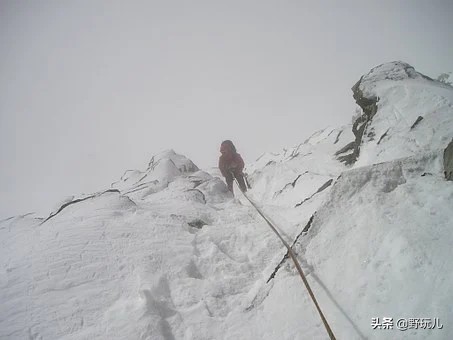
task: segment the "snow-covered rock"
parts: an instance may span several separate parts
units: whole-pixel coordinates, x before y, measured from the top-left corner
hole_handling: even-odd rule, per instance
[[[164,186],[170,182],[176,177],[182,174],[189,174],[199,170],[197,166],[192,161],[186,157],[178,154],[173,150],[166,150],[152,157],[149,163],[146,171],[130,170],[126,171],[119,181],[112,184],[112,188],[121,189],[136,187],[141,184],[150,182],[161,183],[161,186]]]
[[[356,120],[353,126],[355,139],[349,149],[339,155],[339,159],[349,165],[361,166],[383,162],[398,158],[411,156],[417,153],[445,147],[453,136],[452,128],[453,122],[453,94],[452,87],[431,79],[415,71],[413,67],[403,62],[391,62],[373,68],[367,75],[363,76],[353,88],[354,98],[363,111],[363,115]]]
[[[444,174],[447,180],[453,181],[453,138],[452,140],[444,151],[443,157],[444,161]]]

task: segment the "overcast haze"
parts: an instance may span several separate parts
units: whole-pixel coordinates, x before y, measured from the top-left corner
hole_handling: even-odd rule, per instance
[[[201,168],[217,166],[219,144],[224,139],[232,139],[247,162],[253,162],[262,152],[273,151],[301,142],[317,129],[349,123],[355,107],[350,88],[369,69],[386,61],[403,60],[431,78],[453,70],[453,1],[248,1],[36,1],[0,1],[0,218],[35,211],[44,216],[61,198],[106,188],[129,168],[145,169],[151,155],[170,148],[189,157]]]

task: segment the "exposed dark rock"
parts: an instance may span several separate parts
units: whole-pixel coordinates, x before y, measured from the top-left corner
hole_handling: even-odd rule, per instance
[[[297,207],[301,205],[312,198],[317,194],[321,192],[327,188],[332,184],[333,180],[334,179],[331,179],[325,183],[314,193],[311,196],[296,204],[295,207]]]
[[[182,165],[182,167],[178,169],[184,173],[195,172],[199,170],[199,168],[191,161],[186,165]]]
[[[200,219],[196,219],[190,222],[188,222],[188,225],[194,228],[200,229],[204,226],[208,224],[207,223]]]
[[[381,136],[377,143],[377,144],[381,144],[380,143],[387,135],[390,129],[391,128],[387,129],[385,133]]]
[[[203,192],[198,189],[189,189],[185,191],[188,191],[186,192],[192,191],[196,192],[197,199],[198,197],[202,203],[206,204],[206,198]]]
[[[292,249],[302,235],[304,233],[308,231],[311,226],[312,225],[315,214],[313,214],[310,218],[306,225],[303,229],[297,236],[293,242],[291,246],[291,250]],[[266,282],[267,283],[274,278],[278,271],[284,263],[289,257],[289,252],[288,250],[279,263],[275,268],[273,272],[270,276]]]
[[[265,167],[273,164],[277,164],[276,163],[275,161],[269,161],[265,166]]]
[[[444,151],[443,158],[444,168],[444,172],[445,178],[449,181],[453,181],[453,137],[452,140]]]
[[[358,158],[360,153],[360,147],[362,143],[363,136],[377,111],[377,104],[380,98],[368,94],[368,96],[364,94],[361,88],[362,82],[366,83],[382,81],[383,80],[392,80],[396,81],[409,78],[413,79],[422,78],[429,80],[433,80],[432,79],[418,72],[410,65],[403,62],[398,61],[380,65],[374,68],[366,75],[361,77],[359,81],[352,87],[353,97],[358,105],[362,108],[363,114],[355,120],[352,130],[354,134],[355,138],[352,151],[350,154],[338,156],[338,160],[348,165],[354,164]],[[380,142],[385,135],[385,133],[380,139],[378,143]],[[345,152],[338,152],[338,155],[343,153]]]
[[[278,191],[274,193],[273,198],[275,198],[282,193],[289,187],[291,187],[291,183],[287,183],[283,188]]]
[[[301,236],[303,232],[308,232],[308,231],[310,228],[312,224],[314,217],[314,213],[310,218],[308,222],[302,231],[297,237],[294,243],[295,244],[300,236]]]
[[[116,193],[120,194],[120,191],[116,189],[110,189],[98,194],[93,195],[80,199],[76,199],[71,201],[64,204],[55,212],[49,215],[45,220],[41,222],[41,225],[50,219],[54,217],[58,214],[64,209],[69,206],[86,200],[91,199],[95,197],[100,196],[106,193]],[[132,199],[131,202],[133,202]]]
[[[293,182],[287,184],[280,190],[275,193],[273,197],[275,198],[275,197],[279,195],[283,192],[289,187],[290,187],[294,188],[299,178],[303,175],[307,174],[308,172],[309,171],[305,171],[303,174],[299,174]]]
[[[336,157],[337,156],[341,154],[345,153],[354,149],[355,142],[351,142],[349,143],[335,153]]]
[[[299,156],[299,152],[292,152],[292,153],[289,157],[288,155],[288,160],[291,160]]]
[[[356,120],[353,124],[352,130],[354,134],[355,138],[351,148],[352,149],[352,153],[338,157],[339,160],[347,165],[351,165],[355,163],[359,155],[360,151],[360,146],[362,142],[363,135],[367,126],[371,121],[373,117],[377,111],[377,103],[380,98],[372,97],[368,98],[364,96],[360,88],[360,84],[363,78],[363,76],[352,88],[354,98],[357,104],[362,108],[363,114],[359,117]]]
[[[333,180],[334,179],[331,179],[325,183],[319,188],[315,194],[322,192],[324,190],[332,184]]]
[[[343,162],[347,165],[351,165],[355,163],[359,155],[360,151],[360,146],[362,142],[363,135],[367,125],[370,123],[373,117],[377,111],[377,103],[380,99],[376,97],[372,97],[368,98],[364,96],[363,92],[361,91],[360,86],[363,76],[352,88],[353,93],[353,97],[358,105],[362,108],[363,114],[359,117],[356,120],[353,124],[352,130],[355,137],[355,140],[353,146],[353,150],[351,154],[339,157],[339,160]]]
[[[154,169],[155,165],[157,164],[155,160],[155,156],[153,156],[150,160],[148,164],[148,166],[147,170]]]
[[[267,283],[274,278],[278,271],[284,263],[289,257],[289,252],[287,251],[283,258],[281,260],[275,268],[271,275],[269,277],[266,282]]]
[[[146,174],[142,176],[136,183],[139,183],[140,182],[147,177],[148,174]]]
[[[376,136],[374,129],[375,128],[371,128],[369,132],[367,133],[367,137],[368,137],[370,141],[374,140],[375,134]]]
[[[308,171],[305,171],[304,173],[297,176],[295,180],[291,183],[291,186],[294,188],[299,178],[303,175],[308,173]]]
[[[340,132],[338,133],[334,142],[334,144],[338,143],[339,139],[339,138],[343,132],[343,130],[340,130],[342,131],[338,131]]]
[[[107,193],[116,193],[120,194],[120,191],[117,189],[109,189],[101,193],[101,195]]]
[[[299,149],[302,144],[300,144],[295,148],[293,149],[291,153],[288,157],[288,160],[294,159],[294,158],[298,157],[300,153],[299,154]]]
[[[61,206],[57,211],[58,212],[53,213],[42,222],[41,224],[45,223],[47,221],[55,216],[59,213],[64,209],[70,205],[87,200],[92,198],[95,196],[89,196],[82,199],[77,199],[66,203]]]
[[[92,195],[84,198],[79,198],[71,201],[64,204],[55,212],[51,214],[43,221],[40,223],[42,224],[46,222],[57,215],[64,209],[73,204],[74,204],[85,201],[92,198],[98,196],[96,195]],[[120,193],[120,191],[116,189],[111,189],[104,192],[116,192]]]
[[[418,117],[414,123],[411,127],[411,130],[415,128],[423,119],[423,118],[422,116],[418,116]]]

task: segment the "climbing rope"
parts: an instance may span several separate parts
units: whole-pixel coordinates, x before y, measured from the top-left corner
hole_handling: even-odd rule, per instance
[[[303,271],[292,249],[286,241],[282,237],[273,224],[264,214],[260,209],[248,196],[241,188],[235,176],[232,177],[235,179],[237,185],[241,191],[244,196],[256,210],[263,218],[272,230],[278,237],[287,249],[289,255],[293,261],[298,272],[311,298],[314,303],[329,336],[331,340],[336,340],[336,339],[324,315],[321,310],[319,305],[309,284]]]

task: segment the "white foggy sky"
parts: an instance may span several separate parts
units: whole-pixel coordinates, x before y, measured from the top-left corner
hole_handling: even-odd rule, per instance
[[[431,77],[453,70],[453,1],[210,1],[0,1],[0,218],[35,211],[44,215],[63,197],[105,189],[127,169],[136,168],[143,170],[152,155],[170,148],[189,157],[201,168],[216,166],[220,141],[232,138],[246,162],[253,162],[262,152],[273,151],[301,142],[316,130],[329,126],[339,126],[350,122],[355,106],[350,88],[369,69],[384,62],[400,60],[410,63],[419,71]]]

